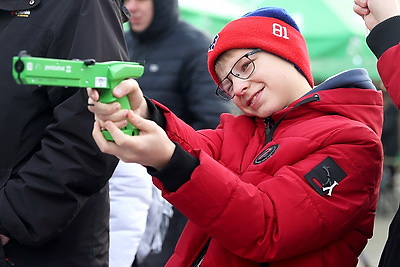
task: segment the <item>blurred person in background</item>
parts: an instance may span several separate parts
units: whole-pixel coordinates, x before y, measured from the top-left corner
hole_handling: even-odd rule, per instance
[[[213,91],[214,83],[208,73],[207,66],[207,48],[211,39],[201,31],[180,19],[177,0],[125,0],[124,4],[130,13],[130,27],[125,36],[131,61],[144,62],[145,70],[143,76],[138,79],[144,92],[148,97],[156,100],[168,106],[182,119],[196,129],[213,128],[219,124],[219,114],[230,111],[228,103],[216,97]],[[153,187],[153,201],[150,207],[146,231],[141,244],[138,249],[136,264],[140,266],[163,266],[172,254],[176,243],[186,223],[187,219],[176,209],[172,213],[170,204],[161,197],[158,189]],[[117,259],[119,254],[117,248],[115,254]],[[168,216],[174,216],[170,219],[168,227]],[[115,252],[111,251],[110,259]],[[165,226],[168,230],[165,235]]]

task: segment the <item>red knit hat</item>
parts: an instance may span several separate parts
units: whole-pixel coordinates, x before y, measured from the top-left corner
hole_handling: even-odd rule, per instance
[[[265,51],[276,55],[294,64],[299,71],[304,75],[312,88],[314,85],[306,42],[294,20],[290,17],[284,9],[273,7],[264,7],[248,13],[242,17],[227,24],[215,37],[208,51],[208,68],[211,76],[218,85],[220,81],[215,71],[215,60],[224,52],[231,49],[252,48],[259,48]]]

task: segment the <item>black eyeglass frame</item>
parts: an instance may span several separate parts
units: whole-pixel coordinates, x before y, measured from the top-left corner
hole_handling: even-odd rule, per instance
[[[255,49],[247,53],[238,59],[232,67],[228,74],[224,77],[218,85],[215,92],[218,96],[222,97],[224,100],[229,101],[234,98],[235,94],[230,95],[228,92],[221,87],[225,80],[229,80],[230,84],[229,88],[232,88],[233,84],[233,81],[229,78],[230,74],[237,78],[244,80],[249,79],[252,74],[254,73],[255,69],[255,64],[253,60],[248,57],[264,50],[257,48]],[[253,70],[245,77],[240,76],[240,74],[236,74],[232,72],[234,68],[235,68],[239,61],[240,61],[244,58],[247,58],[253,66]]]

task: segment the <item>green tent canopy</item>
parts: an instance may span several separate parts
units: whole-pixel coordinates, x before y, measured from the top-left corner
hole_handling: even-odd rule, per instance
[[[181,17],[188,21],[213,37],[228,22],[239,17],[248,12],[263,6],[277,6],[285,8],[296,21],[307,43],[310,55],[314,79],[318,82],[347,69],[358,68],[366,68],[373,80],[378,81],[379,77],[376,68],[376,59],[365,43],[366,29],[361,18],[353,12],[353,0],[347,0],[235,0],[180,0]]]

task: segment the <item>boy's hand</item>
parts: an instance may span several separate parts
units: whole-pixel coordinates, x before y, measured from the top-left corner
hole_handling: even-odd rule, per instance
[[[353,9],[355,13],[359,15],[364,19],[366,27],[371,30],[378,24],[383,21],[389,18],[400,14],[400,7],[399,0],[354,0]]]
[[[125,162],[133,162],[152,167],[159,170],[165,166],[172,156],[175,149],[175,145],[168,137],[163,129],[154,122],[146,119],[148,114],[148,108],[145,100],[137,82],[131,78],[122,82],[114,88],[113,95],[118,98],[127,95],[131,106],[131,110],[121,110],[120,104],[116,102],[108,104],[98,102],[99,96],[98,91],[88,88],[89,104],[88,109],[95,114],[96,120],[93,131],[93,137],[102,152],[114,155]],[[136,136],[130,136],[123,133],[120,129],[127,125],[127,119],[141,132]],[[102,131],[104,129],[108,130],[112,137],[114,142],[107,141],[104,137]]]
[[[105,139],[101,131],[101,126],[99,122],[96,122],[93,131],[93,137],[102,152],[114,155],[125,162],[133,162],[141,164],[145,166],[150,166],[158,170],[162,169],[170,160],[175,149],[175,144],[169,139],[164,130],[153,121],[147,120],[130,111],[129,110],[128,117],[129,121],[137,128],[141,130],[138,136],[129,136],[123,133],[116,124],[110,121],[105,121],[104,126],[109,132],[113,138],[114,142],[110,142]]]
[[[108,120],[113,122],[120,128],[125,127],[127,123],[126,120],[128,110],[121,110],[121,105],[117,102],[106,104],[98,102],[99,98],[99,94],[97,90],[89,88],[87,90],[89,98],[89,103],[88,110],[95,114],[96,121],[100,123],[101,127],[104,128],[104,122]],[[128,79],[123,81],[113,89],[113,95],[118,98],[127,95],[130,103],[131,109],[137,114],[142,117],[147,118],[148,111],[146,102],[143,96],[143,94],[138,84],[134,79]]]

